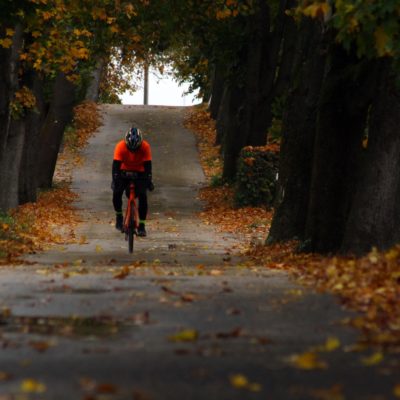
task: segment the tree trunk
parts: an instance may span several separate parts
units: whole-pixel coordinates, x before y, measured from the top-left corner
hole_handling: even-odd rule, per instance
[[[102,78],[105,63],[103,59],[101,59],[97,62],[96,66],[91,75],[91,80],[86,93],[85,99],[90,101],[97,102],[99,97],[100,89],[101,78]]]
[[[38,187],[37,174],[39,147],[39,136],[45,115],[45,108],[43,90],[43,81],[36,72],[30,71],[27,77],[27,84],[31,89],[36,98],[36,105],[35,109],[29,112],[25,120],[26,137],[25,137],[19,177],[19,204],[23,204],[27,202],[35,202],[37,199],[37,191]]]
[[[308,211],[306,234],[310,246],[307,250],[319,252],[335,252],[340,248],[352,198],[353,190],[356,180],[357,163],[362,149],[361,145],[366,125],[369,99],[365,97],[361,86],[366,83],[360,73],[364,68],[363,63],[337,45],[333,45],[331,52],[332,55],[328,72],[325,79],[318,111],[317,133],[314,150],[313,173],[310,191],[310,201]]]
[[[226,112],[226,132],[224,136],[223,146],[222,150],[223,154],[223,178],[227,180],[233,180],[236,174],[237,164],[237,158],[241,149],[244,147],[246,138],[242,133],[244,117],[244,112],[242,104],[244,93],[244,88],[242,88],[237,85],[233,85],[229,90],[229,95],[227,99]]]
[[[23,30],[21,25],[16,25],[11,48],[7,50],[0,47],[0,185],[1,189],[0,194],[0,210],[5,211],[18,205],[18,181],[20,161],[19,146],[23,146],[24,128],[23,121],[14,119],[11,115],[10,104],[14,97],[15,93],[19,88],[18,74],[19,64],[19,55],[23,42]]]
[[[282,140],[281,144],[278,189],[279,194],[276,199],[275,212],[267,241],[269,243],[297,239],[304,239],[310,190],[318,102],[325,69],[326,59],[325,45],[320,25],[310,20],[304,20],[297,34],[296,64],[293,68],[292,87],[288,95],[288,99],[283,117]]]
[[[0,192],[0,201],[1,209],[5,210],[19,206],[19,179],[21,162],[24,145],[25,133],[25,122],[23,118],[11,121],[7,141],[7,150],[2,158],[1,163],[2,172],[0,179],[0,184],[2,189]]]
[[[224,81],[224,70],[222,64],[217,64],[214,68],[212,83],[211,97],[209,107],[211,117],[215,120],[217,119],[219,110],[223,95],[225,79]]]
[[[50,108],[43,125],[40,135],[40,147],[41,153],[38,159],[38,185],[42,188],[51,188],[53,177],[57,159],[65,128],[71,122],[73,114],[73,109],[75,101],[75,86],[68,80],[64,74],[59,73],[55,80]]]
[[[290,88],[291,79],[292,79],[294,71],[294,66],[296,66],[296,53],[297,35],[299,32],[297,25],[293,18],[286,15],[282,17],[285,19],[284,25],[284,29],[281,48],[281,55],[277,69],[276,79],[274,83],[273,95],[273,99],[277,98],[286,97]],[[295,2],[292,0],[288,0],[287,7],[290,8],[294,6]]]
[[[270,10],[265,1],[259,1],[259,11],[253,16],[248,18],[248,37],[247,53],[244,61],[246,66],[245,73],[246,78],[245,83],[245,95],[243,103],[244,111],[244,128],[241,134],[245,136],[244,144],[256,146],[265,145],[267,137],[267,131],[270,121],[268,114],[269,110],[264,104],[266,94],[269,90],[268,86],[274,78],[266,75],[273,74],[272,69],[265,68],[265,65],[271,64],[272,52],[270,29]],[[261,108],[267,112],[260,115]]]
[[[396,81],[397,77],[391,68],[390,62],[386,59],[381,70],[380,79],[371,109],[368,145],[365,156],[363,168],[361,172],[347,224],[342,247],[343,251],[361,254],[370,250],[373,245],[384,250],[400,242],[400,211],[399,207],[400,201],[400,138],[399,134],[400,118],[400,92]]]
[[[219,107],[218,114],[216,122],[216,139],[215,144],[220,145],[223,143],[229,119],[228,109],[230,96],[230,91],[229,86],[225,83],[223,92],[221,100]]]

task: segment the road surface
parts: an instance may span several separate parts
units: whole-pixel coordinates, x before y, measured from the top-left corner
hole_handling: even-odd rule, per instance
[[[184,108],[168,107],[104,105],[104,124],[84,151],[84,163],[73,171],[72,189],[80,196],[76,204],[83,220],[75,232],[80,243],[55,247],[45,252],[27,257],[26,265],[5,267],[0,270],[0,304],[2,310],[0,344],[0,399],[52,399],[56,400],[101,399],[168,400],[319,399],[390,399],[397,378],[385,365],[365,366],[360,359],[371,354],[369,349],[359,353],[348,351],[357,339],[357,333],[339,322],[350,314],[342,310],[336,299],[298,286],[283,273],[270,271],[251,265],[234,253],[241,243],[240,236],[222,234],[196,216],[203,206],[197,193],[205,181],[198,159],[194,135],[183,127]],[[153,149],[155,191],[149,195],[150,207],[147,237],[136,240],[134,254],[129,254],[123,236],[115,230],[110,187],[113,147],[131,124],[143,130]],[[295,366],[292,357],[309,351],[319,357],[307,356]]]

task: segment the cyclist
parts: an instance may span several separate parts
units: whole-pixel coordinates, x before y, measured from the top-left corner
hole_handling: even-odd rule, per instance
[[[138,178],[135,182],[135,193],[139,200],[138,211],[139,215],[138,236],[146,236],[146,231],[145,226],[148,208],[147,197],[147,189],[151,191],[155,189],[152,180],[152,161],[150,144],[144,140],[141,131],[135,127],[131,127],[126,134],[124,139],[118,142],[115,147],[112,168],[113,207],[116,213],[116,221],[115,228],[122,231],[123,227],[122,198],[124,190],[129,197],[129,179],[124,176],[124,171],[133,171],[138,172]]]

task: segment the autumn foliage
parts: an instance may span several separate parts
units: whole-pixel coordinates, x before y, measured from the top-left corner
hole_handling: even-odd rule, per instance
[[[80,221],[72,202],[78,197],[69,188],[71,168],[80,162],[79,150],[86,145],[89,138],[96,130],[102,121],[96,103],[86,102],[75,107],[74,114],[74,123],[64,144],[64,148],[59,158],[55,174],[55,189],[41,192],[36,203],[28,203],[10,211],[9,215],[3,217],[0,223],[0,264],[18,263],[18,257],[24,254],[31,253],[44,249],[51,245],[75,242],[74,228]]]

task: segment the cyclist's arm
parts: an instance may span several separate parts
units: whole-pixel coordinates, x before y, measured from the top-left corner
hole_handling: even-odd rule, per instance
[[[115,177],[116,175],[120,175],[121,171],[121,167],[122,161],[116,160],[114,158],[112,165],[112,176]]]
[[[143,164],[144,166],[144,171],[147,176],[151,177],[152,175],[152,161],[150,160],[146,161],[145,160]]]

